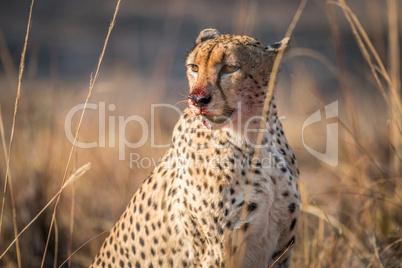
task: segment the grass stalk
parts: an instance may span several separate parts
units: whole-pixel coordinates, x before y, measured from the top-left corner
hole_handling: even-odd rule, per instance
[[[4,126],[4,125],[2,117],[1,105],[0,108],[0,132],[2,143],[3,151],[6,162],[8,165],[8,154],[6,149],[7,147],[5,139]],[[7,180],[5,180],[5,182],[3,190],[2,204],[1,208],[0,221],[0,235],[1,233],[3,220],[4,210],[5,200],[7,185]],[[11,176],[10,172],[6,172],[10,175],[7,176]],[[9,168],[6,169],[9,170]]]
[[[388,12],[388,18],[389,32],[388,36],[389,52],[388,56],[389,62],[389,70],[391,83],[390,84],[390,90],[389,94],[391,101],[391,105],[390,109],[398,118],[390,123],[390,141],[392,146],[395,150],[393,153],[391,149],[391,169],[394,174],[400,174],[401,170],[402,145],[401,133],[397,130],[401,128],[402,121],[401,116],[402,111],[400,107],[401,93],[400,60],[400,54],[398,24],[398,2],[395,0],[387,0]]]
[[[60,268],[67,262],[70,261],[70,260],[74,254],[81,250],[83,247],[92,241],[105,234],[109,232],[109,230],[103,232],[99,234],[98,234],[87,241],[80,246],[73,252],[70,254],[69,255],[67,259],[63,261],[59,267]]]
[[[16,242],[21,235],[35,222],[38,218],[53,202],[67,186],[73,182],[77,181],[80,178],[90,169],[91,165],[92,164],[88,162],[88,163],[79,168],[76,172],[71,175],[66,182],[62,187],[53,197],[31,221],[19,232],[17,236],[4,251],[0,256],[1,260],[4,256],[9,250]]]
[[[99,75],[100,68],[107,46],[110,36],[115,24],[121,1],[122,0],[118,0],[116,5],[114,14],[109,27],[102,51],[99,58],[97,68],[94,76],[91,75],[90,83],[87,97],[85,101],[84,107],[82,111],[78,125],[76,130],[74,142],[71,147],[69,155],[64,173],[63,178],[61,185],[61,189],[63,187],[69,168],[79,132],[87,106],[93,90],[94,86]],[[57,209],[60,199],[61,195],[61,191],[59,191],[52,215],[52,219],[50,225],[46,243],[43,255],[41,267],[43,267],[45,259],[48,246],[53,224],[54,222]]]
[[[342,43],[342,39],[340,31],[338,26],[338,22],[337,17],[334,11],[334,7],[328,5],[327,12],[327,16],[330,23],[332,37],[336,61],[338,69],[337,76],[337,80],[339,81],[342,94],[345,105],[347,117],[350,122],[350,128],[352,129],[353,133],[357,133],[356,118],[355,119],[356,112],[352,92],[350,89],[350,78],[349,78],[347,65],[345,59]],[[358,157],[355,147],[351,146],[346,149],[349,157],[354,161]],[[347,137],[347,142],[351,142],[350,137]]]
[[[75,212],[74,210],[75,206],[75,186],[73,182],[72,187],[72,193],[71,202],[70,221],[69,238],[67,248],[69,256],[72,252],[73,238],[74,222],[74,218]],[[68,262],[68,267],[70,268],[71,266],[71,259],[69,259]]]
[[[248,4],[248,0],[239,0],[238,5],[238,12],[236,22],[235,32],[241,35],[245,33],[246,23],[247,14]]]
[[[267,92],[265,100],[261,119],[259,129],[264,129],[266,122],[266,116],[267,118],[271,99],[273,95],[277,75],[279,70],[279,66],[287,46],[286,43],[278,52],[273,65],[268,84],[267,88]],[[247,205],[251,198],[251,191],[255,174],[255,169],[256,167],[252,165],[250,172],[249,184],[247,186],[245,196],[245,203],[243,207],[240,219],[241,219],[241,223],[245,221],[247,214]],[[290,38],[297,23],[306,5],[308,0],[303,0],[300,4],[286,33],[284,38]],[[259,130],[257,137],[255,151],[252,159],[258,159],[260,151],[260,146],[262,142],[263,136],[263,132]],[[245,247],[243,244],[235,258],[236,259],[235,264],[240,266],[244,257],[245,251]],[[244,231],[240,230],[239,233],[236,244],[240,245],[244,238]]]
[[[55,247],[54,260],[53,267],[55,268],[57,267],[58,251],[59,240],[59,236],[57,220],[56,218],[54,222],[55,234]]]
[[[402,111],[401,100],[391,91],[393,99],[395,100],[395,104],[397,107],[398,114],[391,108],[392,106],[391,101],[382,84],[378,76],[376,67],[372,61],[370,55],[369,51],[376,60],[379,68],[381,70],[380,74],[384,77],[390,87],[392,87],[392,83],[387,72],[384,67],[381,60],[375,50],[368,36],[356,16],[346,3],[344,0],[338,0],[338,2],[329,2],[341,7],[356,39],[356,41],[361,51],[369,66],[373,76],[383,97],[387,104],[389,108],[392,119],[398,127],[398,134],[401,135],[402,133],[401,127],[398,123],[398,116]]]
[[[20,61],[18,80],[17,92],[15,101],[13,119],[8,150],[8,158],[6,155],[7,166],[6,170],[5,183],[7,186],[7,180],[10,190],[11,202],[12,206],[13,220],[13,225],[14,235],[16,240],[16,244],[17,262],[19,268],[21,268],[21,255],[18,237],[17,217],[15,203],[14,192],[12,184],[11,177],[9,179],[10,169],[10,164],[11,150],[13,142],[15,127],[16,118],[20,96],[22,80],[22,76],[24,71],[25,63],[25,58],[31,25],[32,19],[32,13],[34,2],[33,0],[31,2],[28,20],[26,31],[25,39]],[[2,222],[3,216],[3,211],[5,199],[3,198],[2,210],[0,219]],[[4,188],[4,196],[6,192],[6,186]],[[3,142],[3,143],[5,147],[5,143]],[[1,223],[0,221],[0,227]]]

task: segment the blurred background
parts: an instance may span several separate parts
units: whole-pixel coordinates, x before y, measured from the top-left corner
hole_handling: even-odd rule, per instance
[[[0,228],[0,255],[14,241],[16,229],[19,233],[60,190],[65,172],[67,178],[88,161],[93,165],[81,178],[65,188],[61,196],[46,253],[44,254],[55,202],[50,205],[19,238],[18,247],[14,244],[0,260],[1,267],[58,267],[76,250],[83,245],[63,267],[86,267],[97,252],[106,234],[98,235],[110,229],[123,211],[130,198],[166,149],[152,146],[151,134],[140,148],[126,148],[120,161],[118,145],[123,134],[130,143],[140,142],[143,132],[142,125],[134,121],[119,129],[119,117],[140,116],[155,129],[154,140],[156,144],[169,144],[172,128],[180,115],[172,109],[152,109],[152,104],[170,104],[183,111],[188,90],[184,65],[185,58],[202,28],[215,28],[224,33],[251,35],[267,45],[283,38],[299,6],[299,1],[221,0],[174,0],[122,1],[95,86],[88,102],[98,106],[86,111],[79,134],[79,141],[98,142],[98,146],[90,149],[76,148],[68,161],[72,145],[65,134],[65,118],[74,106],[85,103],[92,74],[96,69],[116,3],[110,0],[66,1],[41,0],[34,3],[14,135],[10,156],[10,177],[13,187],[5,186],[7,163],[5,154],[0,154],[0,192],[4,206]],[[292,48],[284,60],[277,87],[279,113],[289,142],[299,162],[301,176],[299,184],[302,198],[302,217],[294,255],[294,265],[301,267],[401,267],[402,251],[402,220],[400,70],[401,57],[402,5],[398,0],[350,0],[342,7],[343,1],[309,0],[291,37]],[[0,104],[5,140],[0,147],[8,153],[17,91],[19,66],[28,22],[30,0],[1,0],[0,5]],[[337,149],[336,164],[330,165],[313,156],[305,147],[325,155],[327,137],[336,133],[327,133],[327,124],[337,124],[338,134],[330,146]],[[338,118],[313,123],[302,130],[306,119],[318,110],[325,119],[325,106],[338,102]],[[81,110],[72,117],[71,131],[75,134]],[[142,160],[139,165],[130,163],[130,155]]]

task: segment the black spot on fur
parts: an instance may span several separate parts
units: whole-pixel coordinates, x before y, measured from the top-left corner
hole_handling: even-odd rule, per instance
[[[294,212],[296,208],[296,204],[295,203],[291,203],[288,207],[289,212],[292,213]]]
[[[249,213],[250,212],[254,211],[257,207],[257,204],[253,202],[249,204],[247,210],[248,208]]]
[[[293,230],[295,226],[297,221],[296,218],[292,220],[290,227],[290,231],[292,231]]]
[[[292,236],[292,237],[288,243],[287,243],[285,247],[287,248],[295,243],[295,236]]]

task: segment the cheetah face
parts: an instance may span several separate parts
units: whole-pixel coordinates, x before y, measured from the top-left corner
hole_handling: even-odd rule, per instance
[[[288,43],[288,38],[267,47],[263,45],[255,39],[247,36],[227,35],[221,35],[216,29],[207,29],[202,31],[196,41],[195,47],[188,55],[186,62],[190,91],[188,98],[189,107],[195,116],[201,115],[203,119],[203,126],[209,129],[217,129],[229,126],[233,127],[239,124],[244,125],[249,118],[261,115],[265,99],[265,93],[274,59],[278,51],[283,45]]]

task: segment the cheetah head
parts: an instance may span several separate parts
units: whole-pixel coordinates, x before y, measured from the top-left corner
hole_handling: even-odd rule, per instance
[[[218,129],[239,124],[243,124],[252,117],[261,115],[265,99],[266,87],[268,83],[274,60],[279,50],[286,47],[290,39],[286,38],[270,46],[265,46],[253,38],[247,36],[231,35],[221,35],[216,29],[204,29],[196,40],[195,47],[188,55],[186,60],[187,74],[189,82],[190,92],[188,99],[189,107],[195,116],[201,115],[203,119],[203,126],[209,129]]]

